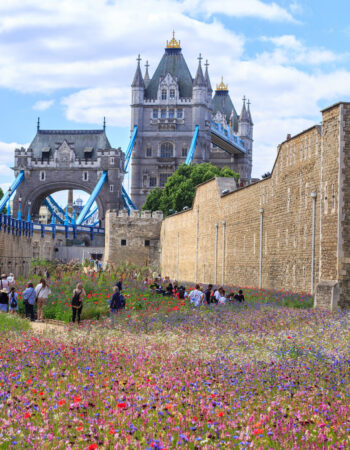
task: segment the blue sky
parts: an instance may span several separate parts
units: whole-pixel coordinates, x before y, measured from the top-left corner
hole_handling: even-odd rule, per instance
[[[136,66],[136,57],[139,52],[144,61],[149,59],[151,75],[163,53],[166,40],[170,38],[173,28],[181,42],[184,55],[191,71],[194,76],[199,52],[209,61],[211,81],[214,87],[222,75],[229,86],[231,96],[236,108],[240,112],[243,94],[250,98],[254,124],[254,148],[253,175],[258,176],[271,169],[275,158],[277,145],[284,139],[287,133],[295,134],[321,120],[320,109],[341,100],[350,100],[350,44],[349,4],[344,0],[322,1],[310,0],[185,0],[181,1],[169,0],[107,0],[45,0],[0,0],[0,100],[1,104],[0,147],[0,186],[5,190],[13,178],[11,169],[14,147],[22,145],[27,146],[35,135],[37,116],[41,117],[41,127],[49,129],[100,128],[106,115],[108,136],[113,146],[126,148],[130,131],[130,86]]]

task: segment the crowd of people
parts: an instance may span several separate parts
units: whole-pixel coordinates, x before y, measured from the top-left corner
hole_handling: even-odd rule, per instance
[[[196,284],[194,289],[193,289],[188,293],[184,285],[179,285],[177,281],[172,282],[168,280],[163,281],[163,285],[160,276],[150,285],[151,289],[160,294],[167,296],[174,296],[180,299],[184,299],[188,297],[192,304],[197,307],[203,304],[209,305],[212,304],[222,304],[238,302],[241,303],[245,301],[244,295],[242,289],[235,293],[235,292],[226,293],[223,287],[214,288],[212,284],[209,284],[206,289],[202,289],[200,285]]]
[[[161,295],[181,299],[187,299],[194,307],[198,307],[202,305],[223,304],[236,302],[243,303],[245,299],[242,291],[226,293],[223,287],[214,288],[210,283],[204,290],[199,284],[195,284],[195,288],[187,292],[187,288],[183,285],[179,284],[176,280],[172,283],[169,279],[162,280],[160,277],[154,277],[154,282],[148,282],[147,278],[144,284],[150,286],[150,289]],[[39,282],[34,288],[33,282],[28,282],[26,288],[22,294],[26,318],[35,321],[35,304],[36,306],[36,321],[43,321],[43,309],[47,302],[51,291],[46,279],[42,277]],[[14,275],[11,273],[8,276],[2,273],[0,281],[0,312],[10,313],[13,314],[18,312],[18,293],[16,292],[15,279]],[[126,304],[124,295],[122,294],[123,286],[123,281],[121,277],[113,288],[113,292],[109,301],[110,317],[112,326],[114,325],[116,315],[125,308]],[[86,294],[82,283],[78,283],[74,289],[71,302],[72,310],[72,322],[80,323],[83,306],[83,300]]]

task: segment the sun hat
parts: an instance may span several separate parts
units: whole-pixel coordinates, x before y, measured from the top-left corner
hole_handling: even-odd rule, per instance
[[[3,288],[0,292],[2,293],[6,293],[7,295],[8,292],[6,288]]]

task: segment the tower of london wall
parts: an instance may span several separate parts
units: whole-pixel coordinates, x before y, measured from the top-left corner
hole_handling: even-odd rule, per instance
[[[221,193],[217,180],[212,180],[197,187],[195,198],[191,209],[166,218],[163,222],[161,230],[161,274],[183,281],[259,287],[316,293],[316,306],[323,307],[350,306],[350,134],[350,104],[340,103],[323,111],[322,126],[315,126],[282,143],[279,148],[271,176],[254,184],[230,193]]]

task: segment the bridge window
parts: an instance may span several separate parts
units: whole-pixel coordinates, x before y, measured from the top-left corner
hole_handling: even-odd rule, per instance
[[[182,150],[182,157],[187,157],[188,150],[187,147],[183,147]]]
[[[174,109],[169,109],[169,118],[173,119],[175,117],[175,113]]]
[[[169,158],[173,157],[173,144],[168,142],[161,144],[161,148],[160,157],[163,158]]]
[[[167,90],[165,89],[164,88],[161,92],[161,98],[162,100],[166,100],[167,98]]]
[[[150,246],[150,240],[145,240],[144,245],[146,246]]]
[[[157,178],[155,176],[151,176],[149,179],[149,187],[153,187],[157,186]]]
[[[46,175],[45,171],[40,171],[40,176],[39,174],[40,180],[41,181],[45,181],[46,177]]]
[[[156,119],[158,118],[158,109],[153,109],[153,118]]]
[[[164,187],[166,183],[167,179],[171,174],[165,173],[161,173],[159,176],[159,183],[161,187]]]
[[[113,164],[113,166],[115,161],[114,157],[111,157],[110,160],[110,164]]]
[[[114,185],[111,184],[110,187],[109,191],[112,192],[114,192]]]
[[[146,156],[148,157],[152,157],[152,147],[150,146],[149,145],[146,149]]]
[[[88,181],[88,173],[89,172],[85,171],[83,173],[83,181]]]
[[[121,246],[126,246],[127,244],[125,239],[122,239],[121,242]]]
[[[183,119],[183,109],[177,109],[177,118],[181,119],[182,117]]]
[[[164,119],[166,118],[166,109],[161,109],[161,118]]]
[[[169,98],[171,99],[175,99],[175,89],[170,89],[169,94]]]

